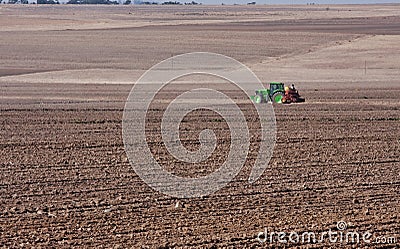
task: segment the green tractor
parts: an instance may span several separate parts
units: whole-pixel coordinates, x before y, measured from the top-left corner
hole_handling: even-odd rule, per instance
[[[264,89],[256,90],[254,96],[251,96],[251,99],[256,103],[265,103],[271,101],[274,103],[282,103],[282,99],[284,98],[285,94],[284,84],[279,82],[272,82],[268,85],[270,85],[269,89]]]

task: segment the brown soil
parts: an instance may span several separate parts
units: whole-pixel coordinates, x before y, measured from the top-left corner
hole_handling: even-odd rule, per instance
[[[255,238],[267,227],[269,231],[322,232],[335,229],[338,221],[347,221],[349,231],[372,232],[373,238],[384,236],[400,238],[399,208],[400,178],[400,114],[400,96],[398,36],[399,18],[391,13],[400,6],[338,6],[323,22],[319,8],[303,6],[299,9],[282,6],[270,9],[266,7],[204,7],[194,10],[189,7],[168,7],[166,13],[160,13],[160,7],[135,9],[135,20],[153,19],[152,12],[158,13],[160,20],[173,19],[178,22],[183,13],[224,13],[222,24],[216,24],[219,18],[211,18],[213,23],[206,24],[200,15],[191,23],[163,26],[159,23],[155,26],[125,27],[121,8],[52,6],[50,11],[41,7],[18,8],[1,6],[0,11],[11,18],[23,20],[19,13],[32,12],[24,18],[40,18],[44,20],[62,14],[68,21],[77,19],[73,12],[85,23],[114,19],[113,27],[99,28],[95,25],[62,31],[63,24],[53,31],[52,21],[32,25],[32,30],[10,25],[14,31],[0,29],[0,106],[1,139],[0,146],[0,245],[7,247],[167,247],[271,247],[304,248],[355,247],[359,245],[325,243],[321,244],[260,244]],[[254,69],[263,82],[278,80],[298,80],[297,87],[307,103],[292,105],[274,105],[277,121],[277,144],[267,169],[256,183],[247,183],[248,172],[257,155],[253,149],[243,170],[227,187],[208,197],[191,199],[172,198],[152,190],[137,176],[127,161],[122,139],[121,122],[124,105],[132,84],[119,84],[131,76],[125,71],[136,70],[137,76],[151,65],[174,54],[194,51],[210,51],[232,56]],[[215,113],[198,111],[189,115],[182,126],[182,141],[190,150],[198,147],[197,135],[200,129],[211,127],[217,131],[220,146],[217,153],[205,164],[186,168],[162,151],[157,122],[149,124],[149,135],[156,156],[169,171],[185,176],[203,175],[215,170],[224,158],[230,138],[226,124]],[[255,20],[266,13],[285,13],[297,21],[293,24],[286,20]],[[184,88],[176,87],[161,93],[161,97],[169,100]],[[257,135],[258,119],[250,119],[248,124],[253,135]],[[255,114],[251,104],[243,104],[242,108],[251,118]],[[375,248],[397,248],[398,244],[371,244]],[[358,63],[359,57],[369,62],[367,74]],[[163,111],[155,106],[149,119],[159,117]],[[116,74],[103,83],[102,75]],[[299,19],[303,14],[308,17],[314,14],[319,18]],[[239,17],[243,22],[239,23],[229,13]],[[348,12],[353,12],[356,17],[350,20]],[[96,17],[92,20],[84,16],[92,14]]]

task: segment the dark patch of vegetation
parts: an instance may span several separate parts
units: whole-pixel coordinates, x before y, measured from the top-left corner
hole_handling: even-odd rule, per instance
[[[167,2],[163,2],[162,5],[182,5],[182,3],[175,1],[169,1]]]
[[[147,2],[141,2],[137,4],[151,5],[158,5],[158,2],[153,2],[145,1]]]
[[[118,4],[118,2],[117,1],[105,0],[71,0],[66,3],[68,4]]]
[[[37,4],[59,4],[58,0],[54,1],[55,0],[37,0]]]
[[[185,5],[197,5],[200,4],[194,1],[190,2],[185,2]]]

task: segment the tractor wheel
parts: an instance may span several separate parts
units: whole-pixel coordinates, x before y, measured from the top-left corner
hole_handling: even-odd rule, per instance
[[[256,96],[255,94],[254,101],[255,103],[259,104],[265,101],[263,101],[263,96],[259,94],[257,94]]]
[[[272,102],[275,103],[282,103],[282,99],[284,96],[285,95],[281,92],[277,92],[273,94],[272,97]]]

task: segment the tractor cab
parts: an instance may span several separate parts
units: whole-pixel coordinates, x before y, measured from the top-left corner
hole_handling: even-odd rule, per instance
[[[284,84],[279,82],[271,82],[270,85],[269,94],[270,98],[273,103],[281,103],[284,96]]]
[[[284,84],[279,82],[271,82],[270,85],[270,93],[271,95],[278,91],[283,92],[284,92]]]

